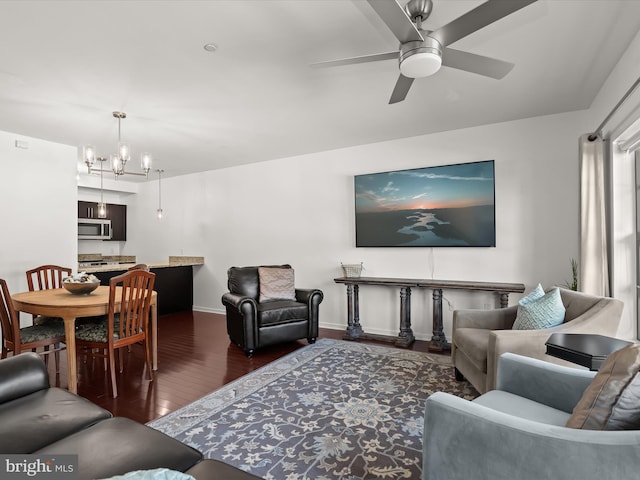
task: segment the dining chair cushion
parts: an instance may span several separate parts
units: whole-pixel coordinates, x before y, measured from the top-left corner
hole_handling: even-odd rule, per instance
[[[76,339],[93,342],[107,343],[108,325],[106,321],[104,322],[94,323],[84,325],[83,328],[76,330]],[[119,339],[119,325],[120,315],[116,313],[114,316],[114,340]]]
[[[59,317],[55,317],[37,316],[33,321],[33,325],[39,326],[41,325],[54,324],[58,324],[63,325],[64,323],[63,319]]]
[[[65,336],[65,332],[63,324],[49,323],[42,325],[37,325],[25,327],[20,329],[20,335],[21,343],[30,343],[45,340],[52,338]]]

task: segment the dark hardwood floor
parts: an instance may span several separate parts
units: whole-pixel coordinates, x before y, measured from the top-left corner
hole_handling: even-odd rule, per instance
[[[162,416],[183,406],[240,377],[306,345],[306,340],[288,343],[260,350],[249,360],[237,346],[230,343],[226,330],[226,320],[224,315],[199,312],[183,312],[158,317],[158,371],[154,372],[155,378],[153,382],[149,381],[146,374],[142,346],[136,344],[129,353],[125,351],[124,372],[117,377],[119,397],[114,400],[111,396],[109,379],[102,360],[98,358],[78,358],[79,370],[78,394],[111,411],[114,415],[127,417],[143,423]],[[66,351],[61,354],[60,374],[56,374],[53,359],[49,363],[51,385],[67,388]],[[320,329],[320,338],[342,339],[343,330]],[[418,340],[411,348],[417,351],[427,351],[428,342]]]

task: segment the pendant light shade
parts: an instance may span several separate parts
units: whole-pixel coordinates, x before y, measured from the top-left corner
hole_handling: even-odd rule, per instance
[[[161,187],[161,176],[164,171],[164,170],[159,169],[157,170],[158,176],[158,207],[156,213],[157,214],[157,218],[159,221],[163,220],[162,198]]]

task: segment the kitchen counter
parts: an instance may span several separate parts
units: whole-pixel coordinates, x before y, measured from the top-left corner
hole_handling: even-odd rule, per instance
[[[204,265],[204,257],[184,256],[170,256],[168,262],[160,262],[146,263],[152,269],[172,267],[193,266]],[[79,267],[78,271],[82,271],[88,273],[111,272],[116,272],[125,271],[137,264],[135,263],[113,263],[115,264],[98,265],[82,267]]]
[[[180,256],[170,256],[168,262],[147,263],[155,277],[154,289],[158,295],[158,314],[162,315],[177,312],[191,310],[193,305],[193,266],[204,265],[204,257]],[[110,279],[123,273],[137,263],[121,263],[117,264],[97,265],[85,267],[83,271],[94,274],[100,281],[102,285],[109,285]]]

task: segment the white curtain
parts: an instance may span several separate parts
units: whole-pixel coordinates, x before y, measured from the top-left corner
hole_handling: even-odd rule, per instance
[[[609,261],[608,257],[606,191],[605,186],[605,143],[600,137],[590,142],[588,133],[580,137],[580,243],[580,254],[578,284],[578,289],[583,292],[601,296],[609,296]]]

